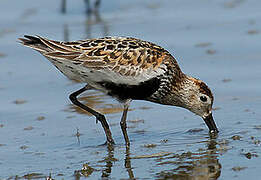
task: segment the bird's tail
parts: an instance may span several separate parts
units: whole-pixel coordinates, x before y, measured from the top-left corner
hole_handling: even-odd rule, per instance
[[[24,35],[24,38],[18,38],[19,42],[24,45],[28,47],[32,48],[42,53],[50,52],[51,49],[40,39],[43,39],[39,36],[34,36]]]

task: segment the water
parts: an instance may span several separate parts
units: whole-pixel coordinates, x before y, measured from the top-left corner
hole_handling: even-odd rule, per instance
[[[261,63],[260,44],[261,40],[260,1],[235,0],[214,2],[210,1],[162,1],[158,0],[148,1],[102,1],[99,14],[86,16],[83,1],[68,1],[67,14],[60,13],[60,1],[12,1],[2,0],[0,4],[0,151],[0,179],[25,178],[29,179],[44,178],[50,175],[55,179],[107,179],[168,179],[255,179],[260,176],[261,106],[261,78],[260,67]],[[135,101],[131,103],[131,110],[128,115],[128,131],[131,142],[130,148],[126,150],[119,124],[122,107],[114,100],[96,91],[87,92],[82,99],[83,102],[106,114],[116,143],[115,147],[100,146],[106,141],[101,125],[95,123],[95,119],[72,105],[68,98],[70,93],[79,89],[83,86],[67,79],[59,72],[40,54],[18,44],[17,39],[25,34],[38,34],[55,40],[74,40],[111,35],[136,37],[154,42],[169,50],[177,59],[184,72],[204,80],[212,89],[215,97],[214,108],[214,117],[220,132],[217,137],[209,137],[207,129],[202,119],[183,109],[155,104],[143,101]]]

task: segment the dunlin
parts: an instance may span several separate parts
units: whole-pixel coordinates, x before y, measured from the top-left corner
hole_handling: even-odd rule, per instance
[[[126,129],[126,121],[127,113],[131,100],[145,100],[165,105],[179,106],[187,109],[203,118],[211,133],[217,133],[218,131],[212,116],[213,95],[208,86],[202,81],[184,74],[181,70],[176,60],[168,51],[157,45],[149,42],[138,39],[126,37],[109,37],[94,39],[90,39],[72,42],[62,42],[50,40],[39,36],[31,36],[25,35],[24,38],[19,38],[22,44],[38,51],[49,60],[67,77],[88,84],[84,87],[69,96],[70,100],[76,105],[87,111],[95,116],[97,121],[100,121],[104,129],[108,144],[115,144],[108,124],[104,115],[88,107],[80,102],[77,98],[78,95],[89,89],[97,89],[115,98],[124,105],[124,108],[120,123],[126,144],[129,145],[129,140]]]

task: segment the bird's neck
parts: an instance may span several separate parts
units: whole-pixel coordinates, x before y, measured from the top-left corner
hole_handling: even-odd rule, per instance
[[[180,71],[172,72],[167,72],[162,76],[160,78],[160,84],[158,90],[145,100],[151,101],[157,103],[168,105],[180,106],[179,97],[178,99],[179,94],[179,90],[182,88],[184,80],[185,77],[186,79],[186,75]]]

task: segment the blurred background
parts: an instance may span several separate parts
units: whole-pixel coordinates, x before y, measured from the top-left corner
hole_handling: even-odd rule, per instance
[[[44,179],[49,176],[55,179],[222,179],[255,179],[261,175],[260,143],[261,137],[261,48],[261,2],[257,0],[221,0],[217,1],[197,0],[129,0],[125,1],[115,0],[47,0],[43,1],[25,0],[21,1],[7,0],[0,0],[0,169],[0,179]],[[19,44],[17,38],[26,35],[40,35],[54,40],[69,41],[107,36],[129,36],[153,42],[165,48],[174,56],[185,73],[203,80],[209,85],[215,95],[214,110],[214,118],[220,131],[218,137],[209,137],[207,128],[200,118],[183,109],[155,104],[143,101],[134,101],[131,105],[131,110],[128,115],[128,129],[131,145],[129,149],[125,148],[124,141],[119,124],[122,107],[117,101],[96,91],[86,92],[81,99],[86,104],[105,114],[110,124],[116,143],[115,147],[100,146],[106,141],[101,125],[95,123],[95,118],[85,113],[71,104],[67,96],[85,85],[70,81],[64,76],[46,59],[38,53]]]

